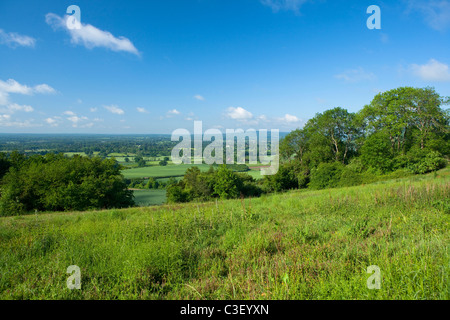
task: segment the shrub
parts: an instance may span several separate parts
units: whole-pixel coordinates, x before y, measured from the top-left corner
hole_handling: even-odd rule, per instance
[[[445,167],[447,162],[438,151],[428,151],[425,155],[418,153],[414,154],[414,157],[411,157],[410,164],[408,165],[408,169],[417,174],[423,174],[431,172],[436,171]]]
[[[308,186],[313,189],[321,189],[338,187],[339,185],[342,174],[344,167],[343,163],[337,162],[331,163],[321,163],[317,169],[312,170],[311,175],[311,180]]]

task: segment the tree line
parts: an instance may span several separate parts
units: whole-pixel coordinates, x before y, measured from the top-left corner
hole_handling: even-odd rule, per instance
[[[446,166],[450,152],[449,110],[444,110],[443,106],[449,104],[450,99],[439,95],[434,88],[423,88],[402,87],[377,94],[372,101],[356,114],[339,107],[318,114],[307,122],[304,128],[295,130],[285,137],[280,145],[280,153],[283,163],[277,175],[268,178],[272,189],[277,191],[286,189],[311,187],[317,189],[330,187],[354,185],[371,182],[381,175],[401,176],[411,174],[423,174],[437,170]]]
[[[239,174],[224,167],[204,173],[190,168],[184,179],[168,188],[167,193],[169,202],[183,202],[195,200],[206,200],[217,197],[226,199],[301,188],[318,189],[358,185],[384,179],[407,176],[413,174],[422,174],[438,170],[447,165],[450,152],[449,110],[444,110],[443,106],[449,104],[450,99],[439,95],[434,88],[423,88],[401,87],[386,92],[377,94],[372,101],[357,113],[352,113],[343,108],[339,107],[316,114],[303,128],[292,131],[280,142],[280,168],[276,174],[257,181],[244,173]]]
[[[75,156],[70,158],[60,154],[53,154],[26,156],[18,152],[13,152],[9,154],[0,153],[0,216],[7,216],[39,211],[80,211],[92,209],[104,209],[134,206],[133,193],[127,189],[120,171],[121,167],[115,160]]]

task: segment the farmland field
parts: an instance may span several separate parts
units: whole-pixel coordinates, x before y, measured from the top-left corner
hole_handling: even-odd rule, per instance
[[[135,197],[135,201],[136,205],[141,206],[147,206],[160,205],[166,202],[166,190],[164,189],[158,189],[154,190],[152,189],[148,189],[146,190],[137,190],[133,191]]]
[[[450,187],[450,169],[445,169],[437,173],[354,187],[316,191],[301,190],[249,199],[170,205],[156,207],[70,213],[57,213],[0,218],[0,299],[303,299],[449,299]],[[66,268],[75,264],[81,268],[81,290],[68,290]],[[381,286],[379,290],[369,290],[367,267],[376,265],[381,269]]]
[[[130,169],[124,170],[122,172],[125,178],[132,178],[155,177],[170,177],[183,176],[188,168],[193,167],[198,167],[202,171],[207,171],[210,166],[205,164],[198,165],[192,164],[190,165],[182,164],[180,165],[156,166],[137,168]]]

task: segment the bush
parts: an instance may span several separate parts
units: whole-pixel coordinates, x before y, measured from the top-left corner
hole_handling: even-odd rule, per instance
[[[174,184],[169,186],[166,190],[167,202],[170,203],[179,203],[188,202],[189,200],[189,194],[183,190],[183,189],[180,185]]]
[[[275,175],[265,176],[264,181],[265,187],[268,191],[273,192],[278,192],[287,190],[296,189],[299,187],[298,172],[300,167],[298,163],[294,161],[280,165],[278,172]]]
[[[120,167],[116,161],[109,159],[103,160],[98,157],[92,158],[76,156],[68,159],[62,155],[47,154],[46,156],[34,156],[25,160],[19,165],[14,165],[2,179],[2,194],[0,200],[0,215],[15,215],[36,210],[41,211],[59,211],[118,208],[127,207],[134,205],[132,191],[127,190],[126,185],[120,172]]]
[[[438,151],[430,151],[425,154],[417,152],[412,156],[408,167],[413,173],[418,174],[423,174],[431,172],[436,171],[445,167],[446,167],[447,162]]]
[[[335,162],[331,163],[321,163],[317,169],[312,170],[311,175],[309,186],[312,189],[321,189],[338,187],[344,170],[344,165],[339,162]]]
[[[344,168],[343,167],[342,171],[338,185],[338,186],[343,187],[348,187],[353,186],[360,185],[364,182],[364,178],[362,174],[358,172],[355,171],[353,167],[348,166]]]

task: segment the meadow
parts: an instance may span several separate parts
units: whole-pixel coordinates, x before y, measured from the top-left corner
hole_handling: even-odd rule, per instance
[[[127,169],[122,171],[123,176],[128,179],[135,178],[146,178],[150,177],[157,178],[182,177],[185,173],[188,168],[193,167],[197,167],[203,172],[209,171],[210,165],[204,164],[199,165],[193,164],[182,164],[180,165],[173,165],[161,166],[157,165],[153,166],[137,168]],[[256,179],[258,179],[262,177],[259,169],[246,172]]]
[[[300,190],[268,195],[258,198],[128,209],[84,212],[53,213],[0,218],[0,299],[449,299],[450,169],[445,169],[436,173],[354,187],[316,191]],[[75,264],[81,268],[81,290],[68,290],[66,268]],[[381,290],[367,289],[367,267],[377,265],[381,271]]]
[[[145,189],[141,190],[134,190],[133,193],[135,198],[135,202],[137,206],[145,207],[144,206],[160,205],[164,204],[166,201],[166,190],[164,189]]]
[[[160,177],[176,177],[183,176],[188,168],[193,167],[198,167],[202,171],[207,171],[210,166],[205,164],[197,165],[192,164],[192,165],[181,164],[180,165],[155,166],[136,168],[123,170],[122,173],[125,178],[134,178],[155,177],[153,178]]]

